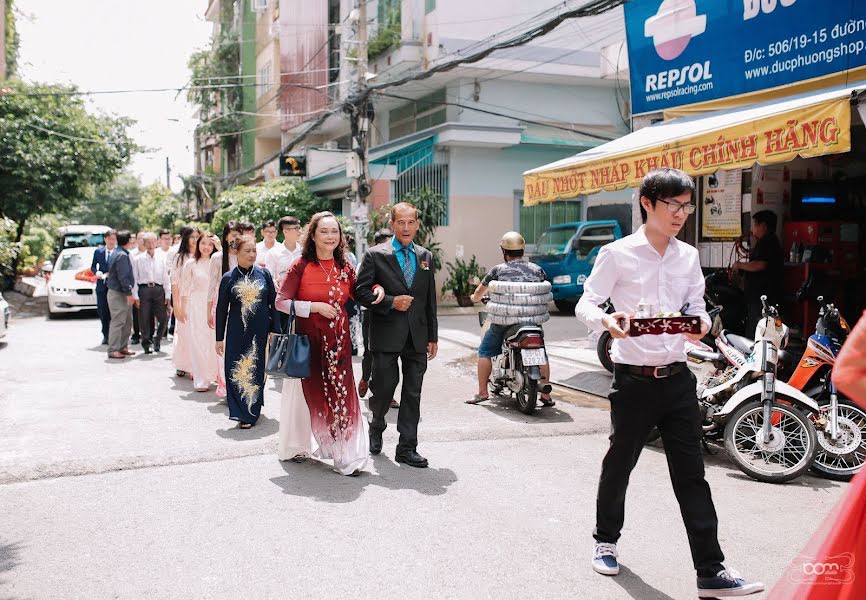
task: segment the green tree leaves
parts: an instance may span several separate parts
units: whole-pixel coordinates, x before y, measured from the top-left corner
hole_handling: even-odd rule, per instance
[[[212,223],[212,230],[217,232],[221,231],[225,223],[231,220],[239,220],[250,221],[257,227],[270,218],[275,221],[284,216],[295,216],[305,225],[315,213],[324,210],[331,210],[331,203],[316,196],[310,191],[306,183],[300,180],[275,179],[256,186],[237,186],[222,193],[217,200],[221,207],[215,214]]]
[[[93,186],[111,181],[129,162],[137,147],[126,132],[132,121],[128,119],[88,114],[81,97],[69,94],[75,91],[74,87],[9,81],[4,83],[0,98],[0,210],[0,216],[9,218],[16,222],[15,243],[21,240],[27,220],[37,215],[70,212],[81,198],[87,196]]]
[[[180,199],[167,187],[159,183],[153,183],[142,190],[141,201],[135,211],[135,215],[138,219],[143,230],[154,231],[164,228],[176,233],[184,223]]]

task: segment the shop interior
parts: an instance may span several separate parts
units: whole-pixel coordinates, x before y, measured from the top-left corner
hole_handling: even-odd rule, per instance
[[[837,305],[852,328],[866,306],[866,244],[863,239],[866,222],[866,130],[858,110],[852,110],[852,150],[846,153],[810,158],[797,158],[790,162],[765,166],[757,165],[737,173],[722,173],[698,178],[698,208],[683,238],[699,248],[702,267],[708,272],[728,268],[735,260],[748,260],[749,235],[752,213],[768,209],[778,216],[777,232],[784,254],[784,299],[780,307],[783,319],[791,329],[793,338],[805,339],[814,332],[819,307],[817,299],[820,295]],[[725,184],[739,188],[739,198],[732,198],[729,190],[724,209],[740,206],[740,226],[730,220],[721,227],[706,227],[722,220],[722,205],[712,194]]]

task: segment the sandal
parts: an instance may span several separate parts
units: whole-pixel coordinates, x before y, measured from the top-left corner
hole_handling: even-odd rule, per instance
[[[480,395],[476,394],[475,394],[473,398],[464,402],[467,404],[476,405],[482,402],[486,401],[490,399],[489,397],[481,397]]]
[[[551,399],[550,394],[552,391],[552,387],[550,384],[543,385],[540,390],[540,399],[543,406],[548,407],[552,407],[556,405],[555,401]]]
[[[308,457],[303,454],[299,454],[291,458],[291,461],[295,463],[302,463],[306,461]]]
[[[239,423],[238,428],[241,429],[250,429],[253,425],[250,423]]]
[[[176,376],[181,378],[186,377],[187,374],[188,373],[182,370],[176,370]]]

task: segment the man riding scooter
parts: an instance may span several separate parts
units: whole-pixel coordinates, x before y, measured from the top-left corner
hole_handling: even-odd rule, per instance
[[[503,235],[500,244],[504,262],[493,267],[485,276],[471,297],[473,302],[480,302],[488,291],[488,287],[492,281],[525,282],[544,282],[547,276],[541,267],[524,259],[525,241],[522,235],[516,232],[510,231]],[[471,399],[466,401],[467,404],[477,404],[489,399],[488,383],[492,372],[492,359],[501,354],[504,337],[509,326],[492,323],[483,338],[478,351],[478,393]],[[550,372],[548,363],[540,366],[542,378],[539,382],[540,400],[544,406],[549,407],[556,405],[549,395],[552,389],[549,383]]]

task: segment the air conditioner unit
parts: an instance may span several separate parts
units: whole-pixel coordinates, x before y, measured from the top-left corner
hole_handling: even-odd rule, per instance
[[[261,13],[266,11],[268,7],[269,0],[253,0],[253,11],[257,13]]]

